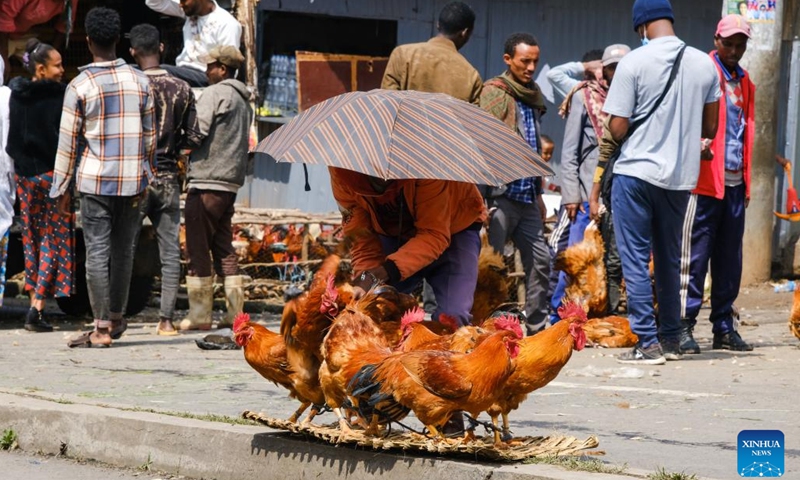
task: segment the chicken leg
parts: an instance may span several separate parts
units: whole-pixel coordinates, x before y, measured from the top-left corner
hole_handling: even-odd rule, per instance
[[[336,443],[340,443],[348,436],[352,436],[354,433],[347,420],[343,413],[341,408],[334,408],[333,411],[337,415],[339,423],[340,430],[340,434],[336,442]]]
[[[300,426],[303,427],[307,427],[312,425],[311,421],[312,421],[315,416],[319,413],[320,409],[318,406],[314,405],[313,404],[311,410],[306,418],[302,421]]]
[[[289,422],[293,423],[297,423],[297,422],[299,418],[302,414],[311,404],[311,402],[302,402],[300,406],[288,420]]]

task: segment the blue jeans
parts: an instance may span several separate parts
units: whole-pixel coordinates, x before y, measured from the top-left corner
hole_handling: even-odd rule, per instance
[[[614,227],[628,295],[628,313],[632,331],[638,335],[640,346],[647,347],[659,341],[659,334],[666,339],[678,339],[681,330],[680,307],[680,269],[682,229],[690,192],[666,190],[630,176],[614,175],[612,190],[612,209],[614,213]],[[649,269],[651,251],[654,259],[656,289],[659,308],[659,325],[656,324]]]
[[[588,202],[582,203],[584,211],[578,211],[575,220],[570,224],[568,243],[569,246],[579,243],[584,240],[584,232],[590,221],[589,214],[589,209]],[[550,323],[553,324],[560,320],[557,314],[558,308],[561,306],[567,284],[567,276],[563,271],[558,273],[558,281],[551,297],[550,303],[551,311]]]
[[[121,318],[127,300],[132,270],[135,244],[141,225],[139,217],[140,203],[140,196],[109,196],[82,194],[80,201],[81,220],[86,250],[86,272],[87,286],[92,311],[98,327],[109,328],[111,315]]]
[[[169,319],[173,318],[181,271],[179,238],[180,218],[180,188],[176,174],[159,174],[155,180],[147,187],[143,201],[140,216],[140,222],[148,216],[155,230],[158,243],[161,266],[161,294],[160,317]]]
[[[479,230],[470,229],[451,235],[450,245],[435,261],[412,276],[392,286],[404,293],[410,293],[425,279],[433,291],[437,304],[432,318],[437,319],[441,312],[456,318],[463,325],[469,325],[472,319],[471,311],[477,282],[478,262],[481,245]],[[399,249],[398,239],[381,235],[380,238],[384,254],[388,256]]]

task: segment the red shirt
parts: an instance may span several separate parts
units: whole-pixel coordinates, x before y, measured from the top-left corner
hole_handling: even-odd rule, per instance
[[[65,0],[1,0],[0,5],[0,33],[23,34],[34,26],[48,22],[64,12]],[[56,30],[62,33],[66,32],[63,18],[59,18],[55,26]],[[77,8],[78,0],[72,0],[72,19],[74,23]]]

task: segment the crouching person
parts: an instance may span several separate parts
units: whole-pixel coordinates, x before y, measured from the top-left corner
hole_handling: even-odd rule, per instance
[[[180,330],[211,329],[211,314],[213,303],[213,278],[211,256],[213,256],[213,268],[219,276],[224,278],[227,313],[220,326],[232,326],[234,316],[243,310],[243,277],[238,274],[238,261],[232,242],[232,219],[236,194],[244,182],[248,156],[248,134],[253,115],[249,102],[250,93],[242,82],[234,79],[235,73],[245,59],[235,47],[224,46],[212,49],[207,58],[207,74],[210,86],[203,93],[197,103],[197,127],[199,139],[190,157],[188,172],[188,193],[185,204],[186,246],[189,258],[188,273],[186,280],[190,306],[189,314],[179,325]]]

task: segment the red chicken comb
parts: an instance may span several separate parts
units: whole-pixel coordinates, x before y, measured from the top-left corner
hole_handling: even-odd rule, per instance
[[[233,327],[233,332],[238,332],[243,325],[245,323],[250,321],[250,317],[249,314],[243,312],[238,314],[237,314],[234,320]]]
[[[455,318],[449,315],[444,313],[440,313],[438,317],[438,322],[448,328],[452,332],[457,331],[461,326],[460,322]]]
[[[519,321],[515,316],[509,315],[503,315],[495,319],[495,327],[499,330],[504,330],[513,332],[516,336],[516,337],[521,339],[523,336],[522,330]]]
[[[322,296],[320,308],[320,313],[325,314],[327,313],[334,317],[338,314],[338,307],[336,303],[338,299],[338,292],[335,285],[335,277],[333,274],[329,274],[327,281],[327,285],[325,293]]]
[[[581,304],[573,301],[570,301],[563,304],[558,310],[558,314],[561,319],[576,318],[582,323],[586,322],[588,320],[586,312]]]
[[[409,326],[414,323],[418,323],[423,321],[425,313],[418,305],[406,311],[401,318],[401,330],[405,330]]]

